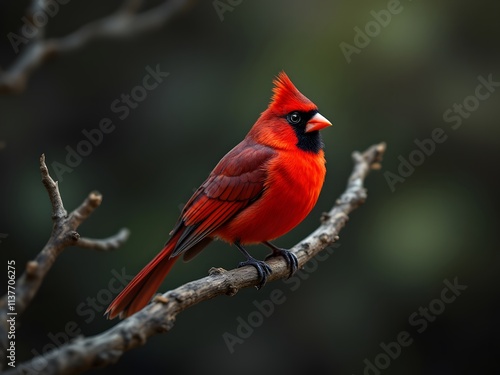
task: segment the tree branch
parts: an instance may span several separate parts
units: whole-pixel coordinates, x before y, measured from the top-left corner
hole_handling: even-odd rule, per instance
[[[106,239],[93,239],[81,237],[78,240],[76,244],[78,247],[91,249],[99,251],[111,251],[116,249],[122,245],[124,241],[128,238],[129,232],[126,228],[122,228],[117,234],[113,236]]]
[[[199,303],[221,295],[233,295],[243,288],[257,285],[259,281],[254,267],[245,267],[227,271],[220,268],[212,268],[209,272],[209,276],[188,283],[155,298],[153,302],[139,312],[124,320],[112,328],[98,335],[86,338],[80,337],[44,355],[33,359],[4,374],[22,374],[25,369],[44,367],[43,374],[76,374],[95,367],[105,366],[115,362],[127,351],[146,343],[148,338],[159,333],[169,331],[173,326],[177,315],[188,308]],[[306,238],[293,247],[292,251],[296,254],[300,268],[317,254],[336,241],[340,231],[347,222],[349,214],[366,200],[366,191],[363,182],[371,169],[379,169],[381,160],[385,150],[385,143],[372,146],[363,153],[353,153],[354,169],[349,179],[346,190],[337,201],[331,211],[322,215],[320,227]],[[288,277],[289,272],[285,260],[273,257],[268,263],[273,271],[267,282]]]
[[[138,13],[143,1],[139,0],[125,0],[121,7],[113,14],[87,24],[72,33],[60,38],[44,39],[44,30],[39,29],[36,37],[31,40],[8,70],[0,73],[0,94],[13,93],[21,93],[25,88],[29,75],[45,61],[56,55],[70,52],[83,47],[92,40],[100,38],[117,38],[126,37],[161,27],[187,4],[190,0],[167,0],[154,8]],[[40,8],[42,1],[34,0],[29,13],[31,16]]]
[[[81,237],[77,231],[78,228],[102,202],[102,195],[93,191],[80,206],[68,215],[64,207],[57,183],[50,177],[45,161],[45,157],[43,154],[40,158],[40,169],[43,183],[48,193],[52,208],[53,230],[47,243],[35,259],[28,262],[25,271],[15,284],[15,310],[11,309],[8,304],[8,293],[0,299],[0,334],[2,338],[0,345],[0,364],[4,364],[7,345],[7,312],[15,312],[17,317],[24,312],[38,291],[45,277],[62,251],[70,246],[75,246],[104,251],[116,249],[127,240],[129,233],[127,229],[123,229],[117,234],[109,238],[101,240],[95,240]]]

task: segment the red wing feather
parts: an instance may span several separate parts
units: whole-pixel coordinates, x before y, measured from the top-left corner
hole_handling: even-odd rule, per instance
[[[182,231],[171,257],[177,256],[197,244],[244,209],[258,198],[263,193],[267,176],[266,165],[274,157],[275,153],[271,148],[255,143],[249,139],[245,139],[225,156],[214,169],[207,179],[186,204],[177,225],[171,234],[174,235],[180,231]]]

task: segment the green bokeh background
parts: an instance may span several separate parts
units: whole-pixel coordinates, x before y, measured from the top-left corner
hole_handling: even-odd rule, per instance
[[[323,132],[328,171],[322,195],[314,211],[301,225],[275,243],[290,247],[318,226],[320,213],[329,209],[343,190],[352,167],[351,153],[384,140],[388,145],[382,168],[367,178],[368,200],[352,217],[340,236],[339,247],[293,291],[290,284],[275,281],[262,290],[243,290],[233,297],[216,298],[180,314],[172,332],[151,338],[145,346],[125,354],[116,365],[91,372],[97,374],[167,373],[191,374],[206,373],[304,373],[363,374],[367,359],[373,362],[382,349],[379,344],[393,342],[402,331],[409,331],[413,341],[381,374],[467,374],[487,372],[498,352],[498,260],[498,167],[500,92],[496,91],[454,129],[442,117],[449,108],[475,93],[479,75],[500,82],[500,2],[476,2],[401,0],[401,10],[348,64],[339,44],[354,44],[355,27],[363,28],[374,18],[369,12],[387,9],[387,1],[243,1],[220,20],[212,1],[195,1],[160,30],[120,40],[98,40],[73,53],[51,60],[33,73],[23,94],[0,97],[1,232],[9,235],[0,242],[1,263],[14,258],[20,275],[24,265],[43,247],[51,231],[49,200],[39,178],[38,157],[45,152],[48,164],[65,161],[67,145],[74,148],[84,137],[81,131],[96,128],[103,117],[111,118],[116,127],[71,173],[64,174],[59,186],[67,209],[75,209],[92,189],[104,195],[103,205],[79,229],[84,237],[106,237],[127,226],[132,236],[123,248],[106,254],[71,247],[60,256],[17,328],[17,363],[43,351],[51,333],[58,334],[72,320],[86,337],[116,325],[101,316],[106,303],[97,303],[93,320],[88,312],[87,298],[103,297],[115,270],[133,275],[159,251],[178,215],[180,207],[223,155],[241,140],[270,99],[272,78],[282,69],[335,125]],[[216,243],[189,264],[178,263],[162,287],[164,291],[207,274],[209,267],[233,268],[242,257],[226,244]],[[114,10],[121,2],[72,1],[61,8],[48,27],[48,36],[60,36]],[[244,320],[255,310],[254,301],[266,301],[273,290],[281,290],[286,300],[231,354],[222,337],[225,331],[235,335],[239,316]],[[147,65],[171,74],[121,121],[111,110],[111,103],[143,81]],[[443,128],[447,137],[407,178],[390,189],[385,177],[388,172],[397,173],[401,157],[407,159],[419,140],[429,138],[435,128]],[[411,315],[441,296],[443,281],[456,279],[469,287],[420,333],[408,322]],[[5,70],[16,57],[6,34],[19,31],[27,2],[0,2],[0,64]],[[262,258],[267,250],[256,246],[251,252]]]

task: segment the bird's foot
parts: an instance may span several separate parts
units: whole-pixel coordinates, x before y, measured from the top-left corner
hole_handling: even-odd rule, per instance
[[[257,289],[261,289],[266,283],[268,277],[272,272],[271,268],[263,261],[258,260],[252,257],[250,257],[245,261],[239,263],[238,268],[246,266],[252,266],[256,268],[258,275],[259,279],[259,283],[256,287]]]
[[[298,269],[298,260],[295,254],[293,253],[289,250],[281,248],[279,248],[272,244],[268,242],[264,243],[264,244],[271,248],[273,252],[266,257],[265,260],[267,260],[274,257],[282,256],[285,260],[287,264],[290,269],[290,272],[288,278],[290,278]]]

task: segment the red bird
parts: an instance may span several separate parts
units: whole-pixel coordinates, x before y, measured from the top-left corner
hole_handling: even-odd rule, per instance
[[[275,80],[272,100],[268,107],[261,115],[242,142],[225,155],[184,207],[176,225],[170,233],[171,236],[160,253],[146,265],[109,306],[105,313],[111,319],[117,316],[127,317],[142,309],[150,300],[180,255],[184,254],[184,260],[190,260],[214,239],[221,239],[236,246],[248,260],[240,263],[239,267],[250,265],[256,268],[260,281],[259,288],[264,285],[272,270],[265,262],[253,258],[242,245],[262,243],[273,249],[271,256],[283,256],[290,268],[290,276],[298,269],[297,257],[288,250],[278,248],[269,242],[283,235],[299,224],[309,213],[316,203],[324,181],[326,171],[323,145],[319,131],[332,124],[319,113],[316,105],[298,91],[285,73],[281,72]]]

